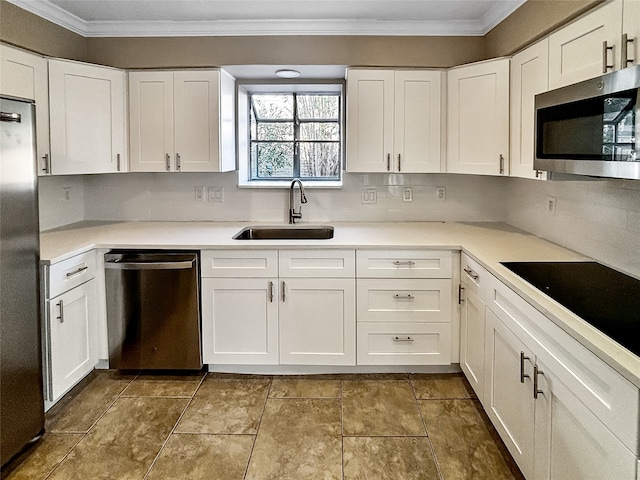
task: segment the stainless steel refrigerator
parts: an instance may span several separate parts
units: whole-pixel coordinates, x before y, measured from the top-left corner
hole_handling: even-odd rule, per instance
[[[30,443],[41,435],[44,429],[39,292],[39,235],[34,121],[34,106],[32,102],[0,97],[0,319],[0,464],[4,465]]]

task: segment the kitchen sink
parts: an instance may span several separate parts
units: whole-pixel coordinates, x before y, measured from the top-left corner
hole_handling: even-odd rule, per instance
[[[252,226],[241,229],[237,234],[232,237],[236,240],[324,240],[333,238],[334,234],[334,227],[330,226],[282,226],[278,227],[262,226]]]

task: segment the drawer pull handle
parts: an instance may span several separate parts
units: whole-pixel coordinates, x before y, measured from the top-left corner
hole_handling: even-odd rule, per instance
[[[479,280],[479,275],[474,272],[468,265],[465,269],[464,267],[464,271],[472,280],[477,281]]]
[[[59,307],[59,316],[55,317],[61,322],[59,323],[64,323],[64,311],[63,300],[60,300],[57,306]]]
[[[415,298],[413,295],[409,294],[405,295],[395,294],[394,297],[395,299],[402,300],[414,300]]]
[[[543,372],[539,370],[537,365],[535,365],[534,368],[533,389],[533,393],[534,399],[537,399],[539,394],[544,394],[544,391],[538,389],[538,375],[544,375],[544,373]]]
[[[526,356],[525,355],[523,351],[521,351],[520,354],[520,382],[523,383],[525,382],[525,378],[530,378],[530,376],[529,375],[524,373],[524,364],[525,360],[530,360],[530,357]]]
[[[282,281],[282,302],[284,303],[286,300],[286,286],[285,281]]]
[[[69,278],[78,274],[88,269],[89,267],[85,265],[86,266],[80,267],[76,270],[75,271],[66,273],[66,277]]]
[[[608,52],[614,50],[614,46],[609,46],[607,40],[603,41],[602,54],[603,58],[602,59],[603,66],[602,73],[606,73],[610,70],[609,69],[613,70],[615,68],[615,64],[609,64],[608,59]]]
[[[393,339],[394,342],[398,342],[403,343],[401,342],[410,343],[415,341],[415,340],[409,336],[395,336]]]
[[[415,265],[415,262],[411,261],[412,260],[406,261],[401,261],[397,260],[392,263],[396,266],[407,266],[411,267]]]
[[[272,281],[270,281],[269,284],[269,299],[270,303],[273,303],[274,296],[273,291],[273,287],[274,285]]]

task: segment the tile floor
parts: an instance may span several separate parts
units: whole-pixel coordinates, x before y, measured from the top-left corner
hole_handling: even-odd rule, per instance
[[[131,479],[248,480],[284,479],[405,480],[523,479],[462,375],[356,375],[291,377],[251,376],[200,373],[180,376],[128,375],[113,371],[101,371],[93,374],[48,412],[45,437],[22,462],[15,462],[1,477],[13,480]]]

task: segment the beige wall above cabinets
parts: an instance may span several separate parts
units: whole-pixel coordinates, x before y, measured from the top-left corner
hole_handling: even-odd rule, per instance
[[[38,161],[38,175],[45,175],[50,173],[49,129],[49,100],[48,87],[47,60],[40,56],[18,49],[0,45],[0,93],[7,95],[34,100],[36,111],[36,146]]]
[[[635,6],[639,0],[613,0],[550,35],[549,40],[549,88],[557,88],[584,80],[628,66],[627,60],[637,58],[638,46],[637,38],[640,22],[639,7]],[[622,66],[623,34],[627,35],[626,39],[637,39],[624,45],[627,49],[627,57]],[[623,23],[630,31],[623,32]]]
[[[511,114],[510,118],[511,144],[510,167],[510,176],[529,178],[546,178],[546,173],[533,170],[533,162],[535,154],[534,136],[535,120],[535,95],[547,91],[549,86],[548,75],[549,71],[548,56],[548,37],[544,39],[513,56],[511,60],[511,70],[510,89],[511,99],[510,106]]]
[[[125,94],[125,72],[120,70],[75,62],[56,60],[49,60],[49,85],[51,144],[51,174],[75,174],[108,173],[125,171],[127,159],[126,151]]]
[[[45,55],[82,61],[86,60],[87,39],[67,29],[42,18],[4,0],[0,0],[0,41]]]
[[[235,79],[220,69],[210,70],[129,72],[129,96],[131,171],[159,172],[164,171],[205,172],[221,172],[235,170]]]
[[[440,152],[441,132],[442,71],[423,70],[349,69],[347,75],[347,172],[437,173],[441,171],[441,156]]]
[[[510,61],[507,57],[454,68],[448,71],[447,144],[447,173],[456,173],[496,175],[509,175],[509,69]]]

